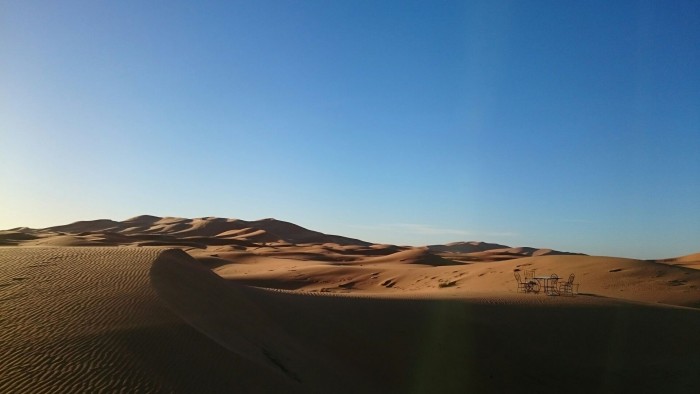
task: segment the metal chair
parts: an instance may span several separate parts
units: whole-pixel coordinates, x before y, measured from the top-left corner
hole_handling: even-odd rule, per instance
[[[517,282],[517,292],[527,292],[531,291],[529,289],[528,282],[523,282],[518,271],[514,271],[514,275]]]
[[[514,275],[516,279],[518,285],[517,292],[521,292],[530,293],[530,292],[539,293],[540,287],[539,283],[535,279],[522,281],[520,275],[519,270],[514,270]]]
[[[557,274],[552,274],[549,279],[548,278],[545,282],[545,293],[548,295],[559,295],[559,292],[557,287],[557,283],[559,278]]]
[[[570,296],[574,296],[574,286],[576,289],[576,293],[578,293],[578,284],[574,284],[575,274],[572,273],[566,282],[559,283],[559,287],[558,289],[561,294],[564,295]]]

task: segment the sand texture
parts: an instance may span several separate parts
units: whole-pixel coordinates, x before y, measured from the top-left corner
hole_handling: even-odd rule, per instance
[[[700,393],[700,274],[697,254],[653,261],[583,255],[545,249],[473,242],[413,247],[374,244],[345,237],[324,234],[272,219],[254,221],[214,218],[187,219],[141,216],[121,222],[106,220],[81,222],[45,229],[19,228],[0,232],[0,302],[0,393],[67,393],[82,392],[431,393],[578,392],[595,393],[644,392]],[[575,273],[579,293],[572,297],[517,293],[513,271],[535,269],[538,275]]]

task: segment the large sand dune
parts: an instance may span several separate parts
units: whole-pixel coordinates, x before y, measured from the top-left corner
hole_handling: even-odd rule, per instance
[[[694,256],[655,261],[577,255],[545,249],[467,242],[418,248],[373,244],[344,237],[327,235],[270,219],[250,222],[216,218],[188,219],[141,216],[122,222],[101,220],[37,230],[21,228],[0,232],[0,251],[0,392],[348,392],[428,392],[631,392],[700,392],[700,336],[700,276]],[[541,275],[575,273],[580,293],[573,297],[517,293],[513,270],[534,269]]]
[[[271,392],[287,388],[287,383],[273,375],[263,376],[251,365],[198,332],[170,310],[157,294],[149,276],[152,264],[166,264],[182,258],[183,252],[141,248],[0,248],[0,255],[0,371],[0,393],[152,392],[226,392],[234,388],[252,392],[258,388]]]

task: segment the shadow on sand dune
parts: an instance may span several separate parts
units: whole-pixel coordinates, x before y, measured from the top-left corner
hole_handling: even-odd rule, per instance
[[[221,345],[258,367],[259,374],[284,381],[291,392],[514,392],[530,386],[529,392],[628,392],[632,391],[692,393],[700,392],[700,383],[696,378],[700,365],[700,338],[696,331],[700,324],[700,312],[691,309],[651,306],[597,299],[582,305],[546,305],[463,301],[382,299],[283,293],[249,287],[227,281],[211,272],[182,251],[171,250],[164,253],[153,263],[150,273],[151,281],[158,294],[178,316]]]

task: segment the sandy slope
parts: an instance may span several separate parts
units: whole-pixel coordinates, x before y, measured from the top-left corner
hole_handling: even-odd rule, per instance
[[[217,218],[188,219],[141,216],[121,222],[101,220],[37,230],[21,228],[0,232],[0,243],[23,247],[0,247],[0,392],[205,392],[394,393],[471,392],[559,391],[588,392],[700,392],[700,336],[700,276],[694,255],[659,261],[576,255],[551,250],[471,242],[415,248],[390,245],[375,245],[339,236],[330,236],[271,219],[250,222]],[[537,275],[575,275],[581,291],[575,298],[517,293],[513,270],[536,269]],[[148,247],[143,245],[175,246],[183,250]]]
[[[700,253],[696,253],[690,255],[673,258],[666,259],[658,261],[660,263],[670,264],[670,265],[686,267],[687,268],[700,269]]]
[[[314,292],[326,292],[412,296],[422,295],[443,298],[460,298],[489,297],[493,294],[514,294],[516,289],[513,270],[535,269],[538,275],[556,274],[565,280],[573,272],[576,276],[575,283],[579,284],[580,299],[587,297],[606,297],[639,302],[664,304],[700,308],[700,271],[685,267],[631,259],[585,256],[542,256],[513,259],[505,261],[464,264],[444,264],[444,259],[426,255],[422,249],[416,249],[378,257],[370,257],[348,263],[319,260],[307,260],[291,259],[263,251],[216,254],[226,259],[210,260],[206,252],[190,251],[193,255],[215,266],[214,271],[223,277],[241,283],[261,287]],[[528,294],[536,298],[542,295]]]
[[[0,362],[0,392],[146,391],[209,392],[511,392],[524,382],[550,393],[565,383],[589,392],[617,392],[634,388],[694,393],[700,387],[695,375],[700,365],[699,311],[626,302],[588,296],[569,298],[521,295],[506,292],[447,300],[435,296],[391,297],[303,294],[264,290],[233,283],[216,275],[182,252],[143,248],[0,248],[3,353]]]
[[[274,376],[260,376],[257,369],[198,332],[169,310],[151,285],[149,272],[153,263],[167,263],[182,257],[182,252],[163,252],[159,249],[137,248],[0,248],[0,393],[155,392],[228,392],[233,388],[253,391],[258,388],[270,392],[288,388],[287,382]]]

